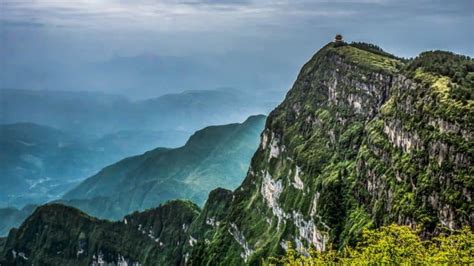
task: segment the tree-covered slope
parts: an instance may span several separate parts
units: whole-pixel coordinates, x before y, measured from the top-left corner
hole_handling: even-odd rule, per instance
[[[78,207],[92,215],[105,218],[120,219],[123,215],[136,210],[142,210],[153,207],[167,200],[181,198],[191,200],[199,204],[203,204],[209,192],[216,187],[222,187],[233,189],[238,186],[245,175],[252,155],[258,145],[259,137],[265,120],[264,116],[249,117],[244,123],[208,127],[195,133],[184,146],[176,149],[165,149],[159,148],[138,156],[128,158],[105,168],[96,175],[89,178],[76,188],[66,194],[63,199],[68,204]]]
[[[298,252],[306,254],[310,247],[323,251],[330,245],[336,248],[355,244],[364,228],[376,227],[394,222],[416,228],[425,236],[435,233],[440,226],[454,229],[466,225],[474,226],[472,203],[473,180],[472,157],[474,152],[472,135],[473,127],[472,85],[473,61],[465,57],[443,52],[428,52],[411,61],[402,60],[371,45],[361,44],[330,43],[318,52],[302,69],[294,85],[283,102],[268,117],[260,146],[253,158],[247,177],[239,188],[235,190],[227,215],[212,232],[208,232],[205,238],[196,238],[194,254],[190,259],[205,264],[258,264],[260,259],[284,252],[287,241],[293,242]],[[448,72],[439,71],[434,61],[441,61]]]
[[[79,265],[102,265],[101,263],[114,263],[114,265],[125,262],[131,265],[138,262],[143,265],[179,265],[181,261],[181,255],[188,228],[199,212],[199,208],[195,204],[188,201],[171,201],[154,209],[148,210],[142,213],[134,213],[127,216],[121,222],[112,222],[96,219],[74,208],[56,204],[45,205],[37,209],[23,224],[19,229],[12,230],[7,239],[0,257],[0,265]]]

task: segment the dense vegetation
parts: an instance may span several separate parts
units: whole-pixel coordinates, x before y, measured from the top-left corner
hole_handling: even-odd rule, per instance
[[[474,235],[469,227],[442,234],[430,240],[422,240],[415,231],[406,226],[391,225],[369,230],[367,229],[363,231],[362,238],[356,247],[347,247],[340,251],[332,249],[322,252],[311,250],[308,256],[303,256],[288,243],[288,248],[284,256],[277,258],[272,258],[269,260],[271,265],[278,265],[299,266],[329,264],[358,265],[377,265],[381,264],[396,265],[467,265],[473,262],[474,258]]]
[[[394,55],[387,52],[377,45],[369,43],[361,42],[351,42],[350,46],[363,50],[369,51],[369,52],[383,56],[388,57],[395,59],[401,59]]]
[[[1,246],[0,265],[87,265],[105,263],[117,264],[126,262],[130,265],[139,261],[142,265],[179,265],[182,260],[182,249],[187,238],[187,229],[199,213],[199,208],[193,202],[176,200],[168,202],[158,207],[141,213],[137,212],[126,216],[123,221],[113,222],[96,219],[74,208],[57,204],[50,204],[39,207],[23,224],[20,228],[12,230],[6,240],[0,241]]]
[[[436,74],[448,77],[454,82],[460,85],[472,88],[474,87],[474,60],[468,56],[460,55],[445,51],[430,51],[428,52],[424,52],[411,61],[407,66],[407,70],[412,72],[419,68],[426,72],[430,72]],[[472,99],[472,93],[469,98]]]

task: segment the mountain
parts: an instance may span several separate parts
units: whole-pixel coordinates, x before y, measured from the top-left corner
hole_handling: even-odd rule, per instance
[[[244,120],[251,115],[260,114],[266,114],[278,103],[266,100],[262,101],[253,95],[237,90],[229,88],[223,88],[216,90],[195,90],[185,91],[181,93],[164,95],[160,97],[139,102],[138,107],[140,113],[145,119],[140,120],[143,125],[148,128],[160,127],[166,129],[171,129],[184,130],[193,132],[206,126],[226,124]],[[146,114],[154,114],[151,116],[146,117]]]
[[[293,242],[298,252],[306,255],[311,247],[322,250],[356,244],[363,229],[396,223],[418,229],[423,237],[427,238],[440,232],[443,228],[456,229],[466,225],[473,228],[474,222],[472,198],[473,186],[473,147],[474,111],[473,107],[474,61],[467,57],[439,51],[423,53],[413,60],[404,60],[386,53],[376,46],[362,43],[330,43],[318,52],[303,67],[294,85],[283,102],[268,117],[259,148],[254,156],[247,176],[239,188],[235,190],[225,216],[214,229],[203,237],[191,234],[195,241],[191,260],[204,264],[235,265],[260,263],[261,259],[284,252],[287,240]]]
[[[136,154],[142,153],[151,147],[164,146],[171,147],[178,146],[183,143],[187,133],[178,131],[144,131],[138,130],[112,133],[108,135],[97,138],[60,130],[47,126],[30,123],[15,123],[17,124],[0,125],[0,182],[4,185],[0,186],[0,207],[14,206],[20,208],[27,204],[42,204],[50,200],[57,199],[66,191],[71,189],[86,177],[96,173],[103,167],[124,157]]]
[[[197,212],[187,230],[186,243],[181,249],[181,261],[189,265],[259,265],[271,256],[282,254],[290,241],[300,254],[308,254],[311,247],[317,250],[340,249],[358,244],[362,230],[395,223],[417,229],[421,237],[427,239],[440,233],[466,226],[474,228],[472,196],[473,187],[472,170],[474,116],[472,92],[474,87],[474,61],[468,57],[440,51],[426,52],[411,60],[400,59],[371,44],[335,42],[325,46],[304,65],[294,85],[280,105],[270,113],[261,137],[260,145],[253,157],[245,180],[233,192],[220,189],[212,191],[203,209]],[[47,227],[49,231],[41,243],[29,241],[29,236],[39,233],[46,227],[36,227],[28,234],[11,232],[3,250],[3,260],[14,263],[22,258],[12,259],[13,249],[28,257],[37,256],[48,261],[59,257],[52,252],[37,252],[44,243],[54,243],[56,233],[62,230],[55,227]],[[76,259],[75,253],[61,256],[63,264],[74,263]],[[78,227],[71,227],[76,237],[63,237],[64,243],[76,243]],[[119,238],[103,236],[113,243],[121,243]],[[28,219],[20,229],[36,224]],[[180,209],[173,213],[179,216]]]
[[[165,95],[145,100],[133,101],[121,96],[94,92],[81,91],[77,92],[60,91],[4,89],[0,90],[0,124],[7,124],[27,122],[53,127],[61,130],[73,132],[77,134],[90,135],[97,137],[122,131],[172,131],[194,132],[206,126],[212,125],[232,123],[236,121],[242,121],[251,115],[268,113],[277,103],[272,99],[261,101],[251,94],[229,88],[224,88],[213,90],[197,90]]]
[[[213,126],[205,128],[192,135],[185,145],[179,148],[171,149],[158,148],[140,155],[127,158],[105,168],[95,175],[87,179],[75,188],[64,195],[62,202],[75,206],[94,216],[113,219],[119,219],[129,212],[151,208],[167,200],[181,198],[188,199],[199,204],[203,204],[210,190],[218,186],[232,189],[238,186],[245,175],[252,155],[258,145],[259,137],[264,125],[265,116],[260,115],[251,117],[241,124],[231,124],[220,126]]]
[[[113,263],[123,265],[130,265],[137,262],[147,265],[179,265],[181,261],[181,251],[187,237],[187,229],[199,212],[199,208],[194,203],[183,201],[173,201],[142,213],[136,213],[126,216],[121,222],[111,222],[94,218],[76,209],[62,205],[52,204],[41,206],[31,215],[19,229],[13,229],[0,250],[4,250],[0,263],[5,266],[14,263],[18,265],[104,265],[101,263]]]
[[[172,130],[164,130],[160,131],[152,130],[143,130],[138,129],[134,130],[124,130],[111,133],[93,139],[89,142],[89,146],[98,150],[105,154],[113,151],[115,159],[115,161],[131,155],[141,154],[151,149],[151,148],[160,147],[173,148],[182,146],[184,144],[191,134],[186,131]],[[102,168],[105,165],[101,165]]]

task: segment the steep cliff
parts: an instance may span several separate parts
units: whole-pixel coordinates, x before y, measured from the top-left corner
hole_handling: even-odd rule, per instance
[[[310,247],[324,251],[330,245],[336,248],[355,243],[364,227],[374,227],[394,222],[420,229],[427,236],[440,227],[458,228],[462,225],[473,225],[472,191],[473,119],[473,60],[445,52],[428,52],[413,60],[403,60],[384,52],[375,46],[364,44],[336,44],[330,43],[319,51],[302,69],[294,85],[283,102],[268,117],[259,148],[254,156],[246,178],[240,187],[234,191],[227,214],[205,238],[195,238],[195,246],[203,249],[194,251],[192,261],[227,264],[258,263],[260,259],[283,252],[287,241],[293,242],[300,253],[306,253]],[[444,73],[433,66],[439,61],[449,73]]]

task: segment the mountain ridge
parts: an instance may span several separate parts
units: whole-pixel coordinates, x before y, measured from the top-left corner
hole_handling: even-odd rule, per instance
[[[259,115],[250,117],[242,123],[238,123],[216,126],[210,126],[196,132],[190,137],[184,146],[173,149],[166,149],[160,148],[135,156],[124,159],[103,169],[97,174],[87,179],[77,187],[66,193],[60,202],[73,205],[84,209],[99,217],[117,219],[134,210],[143,210],[154,206],[169,199],[178,198],[188,198],[201,205],[205,200],[210,190],[217,186],[232,188],[236,187],[245,174],[250,158],[258,144],[258,137],[263,126],[265,116]],[[98,208],[104,205],[111,208]],[[128,195],[128,200],[122,195]],[[94,204],[96,200],[99,204]]]
[[[144,212],[127,215],[123,221],[113,222],[97,219],[75,208],[59,204],[49,204],[38,207],[19,229],[13,229],[6,241],[5,246],[8,251],[2,264],[9,261],[15,261],[26,264],[33,263],[53,265],[79,265],[108,262],[113,263],[127,263],[132,264],[141,261],[144,265],[148,261],[180,264],[180,250],[186,237],[184,226],[189,224],[197,214],[198,206],[188,201],[170,201],[158,207]],[[42,255],[43,253],[56,255],[52,257]],[[42,242],[46,238],[51,239],[48,243]],[[148,218],[158,217],[164,220],[152,219]],[[75,257],[74,263],[68,257]],[[113,237],[115,241],[110,241],[108,237]],[[179,211],[179,215],[175,215],[174,211]]]

